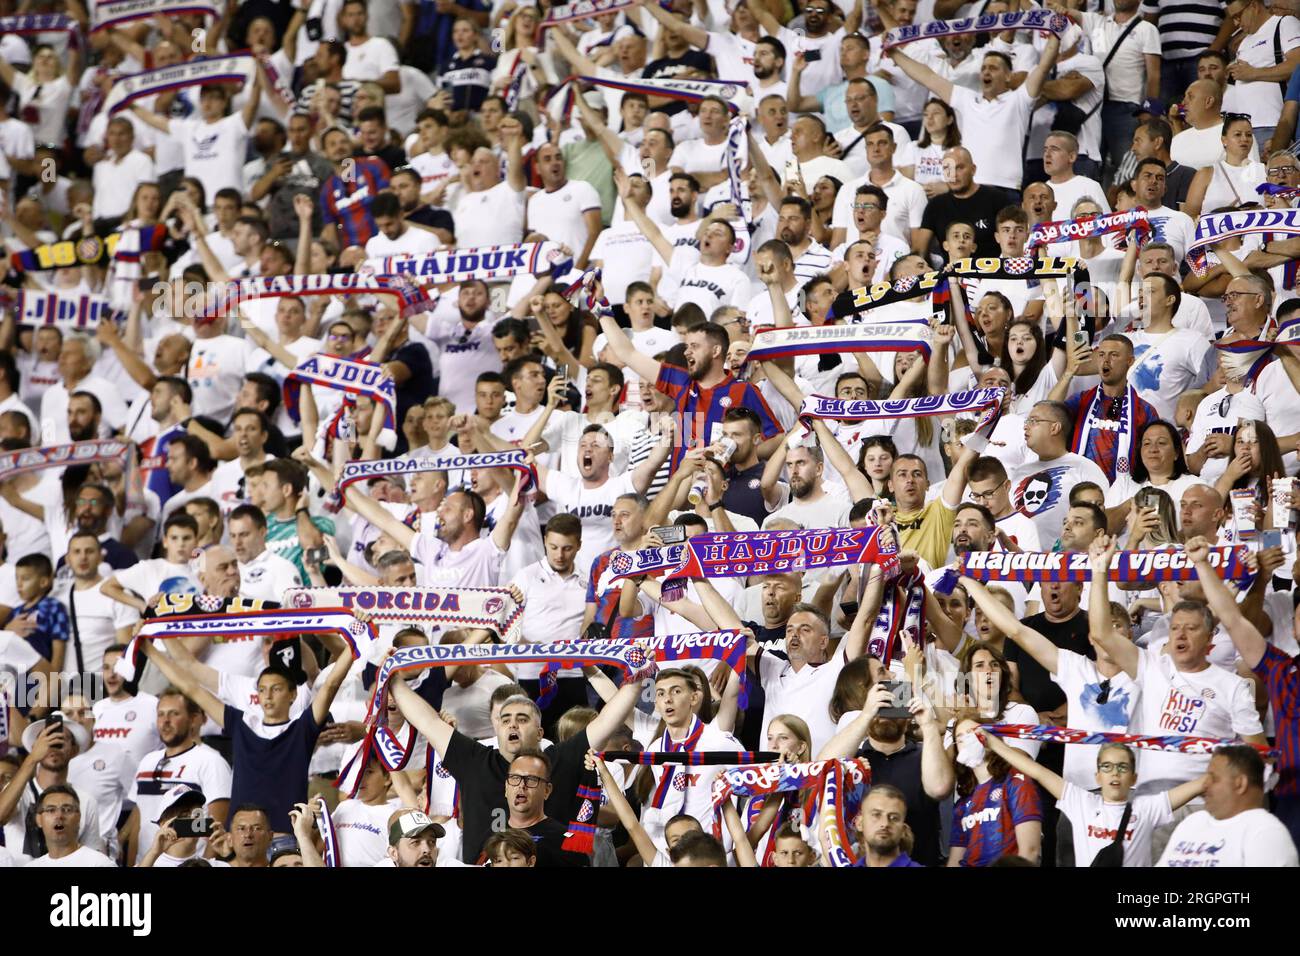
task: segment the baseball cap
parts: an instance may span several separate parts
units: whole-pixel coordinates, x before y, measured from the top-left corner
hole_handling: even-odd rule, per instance
[[[273,865],[276,860],[283,856],[301,854],[296,838],[288,835],[273,837],[268,854],[268,862]]]
[[[169,789],[163,796],[162,802],[155,824],[160,824],[172,811],[204,806],[207,802],[201,790],[189,784],[177,784]]]
[[[446,831],[442,825],[435,822],[426,814],[418,810],[410,809],[405,809],[396,812],[390,819],[389,828],[389,846],[394,846],[403,838],[413,838],[428,830],[432,829],[436,838],[440,839],[445,836]]]

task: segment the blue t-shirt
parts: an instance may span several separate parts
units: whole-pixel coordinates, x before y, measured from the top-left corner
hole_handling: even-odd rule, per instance
[[[288,812],[297,803],[306,801],[309,763],[321,730],[310,707],[290,722],[280,735],[269,739],[258,735],[244,721],[244,711],[227,705],[224,712],[224,731],[232,738],[233,776],[229,806],[231,819],[237,807],[243,804],[255,804],[266,809],[272,831],[292,833]]]

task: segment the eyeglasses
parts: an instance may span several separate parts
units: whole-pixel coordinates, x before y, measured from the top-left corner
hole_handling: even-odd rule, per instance
[[[1227,292],[1220,296],[1220,300],[1226,303],[1230,303],[1244,296],[1262,296],[1262,293],[1252,292]]]
[[[1024,423],[1032,425],[1043,424],[1049,425],[1053,423],[1052,420],[1037,418],[1026,418]]]
[[[1300,172],[1300,167],[1294,166],[1281,166],[1277,167],[1273,167],[1266,169],[1269,176]]]
[[[1115,762],[1102,762],[1097,765],[1098,771],[1105,774],[1115,772],[1123,774],[1133,771],[1133,765],[1126,762],[1113,763]]]
[[[69,816],[79,813],[79,806],[71,804],[62,804],[55,806],[44,806],[39,812],[52,815],[64,815]]]
[[[506,778],[506,783],[511,786],[520,787],[531,790],[537,789],[543,783],[548,783],[547,779],[540,777],[531,775],[509,774]]]
[[[852,208],[856,210],[878,210],[882,207],[876,203],[866,203],[864,202],[860,203],[856,202],[852,204]]]
[[[984,491],[977,491],[972,489],[968,489],[970,499],[975,502],[988,501],[994,498],[998,491],[997,487]]]

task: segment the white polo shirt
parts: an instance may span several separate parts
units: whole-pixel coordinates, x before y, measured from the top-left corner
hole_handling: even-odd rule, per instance
[[[840,649],[825,663],[818,665],[807,664],[797,670],[786,660],[765,652],[758,659],[760,680],[765,694],[765,703],[760,741],[766,742],[770,721],[784,714],[792,714],[804,719],[811,733],[812,753],[816,754],[836,734],[836,725],[830,716],[828,707],[839,673],[847,662],[845,645],[841,644]]]
[[[238,564],[240,576],[240,596],[269,601],[282,601],[284,593],[291,588],[303,587],[301,577],[294,563],[265,548],[262,553],[246,563]]]
[[[551,240],[560,242],[568,246],[576,255],[581,253],[591,235],[584,217],[585,212],[602,210],[599,195],[591,184],[581,180],[569,180],[555,191],[539,190],[530,197],[527,204],[527,220],[530,230],[543,233]]]

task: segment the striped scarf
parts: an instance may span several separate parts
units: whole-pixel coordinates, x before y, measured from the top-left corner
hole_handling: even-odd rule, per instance
[[[53,326],[65,333],[74,332],[94,331],[102,321],[110,320],[116,312],[105,296],[86,294],[72,295],[55,291],[42,291],[31,289],[20,289],[14,297],[14,313],[18,324],[25,326]]]
[[[512,642],[519,636],[524,606],[516,604],[509,589],[460,587],[450,588],[403,587],[374,587],[292,588],[283,595],[283,605],[297,610],[340,607],[365,613],[373,621],[395,623],[420,623],[433,622],[441,625],[490,629],[507,642]]]
[[[1243,744],[1239,740],[1173,735],[1151,735],[1081,730],[1048,725],[983,724],[981,729],[1001,738],[1031,740],[1053,743],[1091,745],[1120,744],[1135,749],[1201,755],[1212,754],[1219,747]],[[1280,755],[1278,751],[1263,744],[1246,744],[1253,747],[1266,759],[1274,759]]]
[[[467,470],[483,468],[507,468],[517,472],[523,484],[521,494],[536,486],[538,478],[535,467],[527,463],[527,452],[523,449],[511,449],[506,451],[448,455],[437,457],[412,458],[403,460],[391,459],[358,460],[345,464],[339,476],[337,488],[340,493],[356,482],[383,476],[402,476],[411,474],[453,470]]]
[[[290,372],[284,384],[285,404],[292,417],[297,409],[300,383],[341,391],[350,395],[365,395],[385,409],[385,428],[396,429],[396,409],[397,401],[394,381],[381,366],[368,362],[350,360],[322,354],[308,356]]]
[[[368,275],[357,273],[342,274],[261,276],[230,280],[205,306],[197,321],[210,321],[230,314],[243,303],[264,298],[290,297],[306,297],[318,295],[387,295],[396,298],[400,313],[404,316],[427,310],[436,302],[406,277]]]
[[[936,271],[917,275],[901,276],[892,281],[883,281],[841,293],[833,301],[826,318],[828,322],[832,319],[845,319],[878,308],[898,302],[907,301],[927,295],[931,297],[932,311],[949,302],[948,276]]]
[[[0,480],[8,480],[21,475],[56,467],[68,467],[107,462],[117,462],[125,466],[133,452],[133,444],[108,438],[108,440],[94,440],[34,448],[28,448],[0,454]]]
[[[887,352],[920,353],[925,361],[929,361],[933,332],[927,319],[891,322],[864,322],[855,324],[762,328],[756,331],[746,362],[776,361],[782,359],[809,355]]]
[[[1145,241],[1143,237],[1149,236],[1152,230],[1146,210],[1140,206],[1125,211],[1099,216],[1084,216],[1066,220],[1042,222],[1035,225],[1029,235],[1026,248],[1032,250],[1045,245],[1097,237],[1108,234],[1124,234],[1134,229],[1139,235],[1139,243]]]
[[[208,0],[99,0],[99,2],[89,4],[90,8],[93,33],[161,15],[171,18],[189,14],[200,14],[216,19],[220,7]]]
[[[977,17],[909,24],[886,31],[882,46],[887,49],[921,40],[962,35],[1024,30],[1053,34],[1061,38],[1070,27],[1070,19],[1045,9],[1033,9],[997,14],[982,14]]]
[[[1300,209],[1289,208],[1262,210],[1241,210],[1203,215],[1198,218],[1194,238],[1187,250],[1186,257],[1188,263],[1198,276],[1203,276],[1207,270],[1208,264],[1204,250],[1227,239],[1254,233],[1266,233],[1273,232],[1292,237],[1300,235]]]
[[[200,58],[165,67],[122,76],[116,79],[104,102],[107,112],[111,116],[125,109],[137,100],[162,93],[188,87],[227,82],[243,84],[245,88],[250,88],[256,74],[257,60],[253,55],[245,53],[224,56]]]
[[[743,103],[749,99],[749,88],[747,82],[715,79],[681,79],[659,78],[650,80],[606,78],[593,76],[576,76],[577,81],[585,84],[627,92],[638,92],[650,97],[658,97],[697,103],[708,97],[717,98],[726,103],[733,114],[741,112]]]
[[[961,554],[954,569],[948,570],[933,587],[936,593],[949,594],[960,575],[983,582],[1090,582],[1092,575],[1088,554],[1084,552],[1032,552],[984,551]],[[1108,581],[1119,583],[1149,583],[1196,580],[1199,575],[1184,551],[1172,550],[1118,551],[1113,558],[1107,576]],[[1209,561],[1223,579],[1245,584],[1253,580],[1254,574],[1246,565],[1247,548],[1237,546],[1217,546],[1210,548]]]
[[[1077,454],[1086,455],[1093,430],[1107,430],[1116,432],[1116,475],[1128,475],[1131,470],[1132,443],[1134,438],[1133,416],[1140,400],[1135,388],[1130,384],[1126,384],[1120,403],[1118,420],[1102,417],[1103,405],[1112,401],[1100,385],[1095,388],[1085,414],[1080,415],[1076,421],[1070,449]]]
[[[474,281],[497,281],[525,274],[533,275],[546,274],[557,277],[572,270],[573,256],[563,252],[559,242],[544,241],[465,249],[441,249],[415,256],[404,254],[367,259],[361,269],[381,276],[406,276],[434,284],[450,284]]]
[[[978,414],[976,431],[964,439],[964,443],[982,453],[1000,418],[1006,389],[998,387],[962,391],[953,393],[909,399],[877,401],[871,400],[845,400],[816,395],[806,397],[799,411],[799,419],[807,426],[813,420],[860,421],[884,421],[964,414]]]

